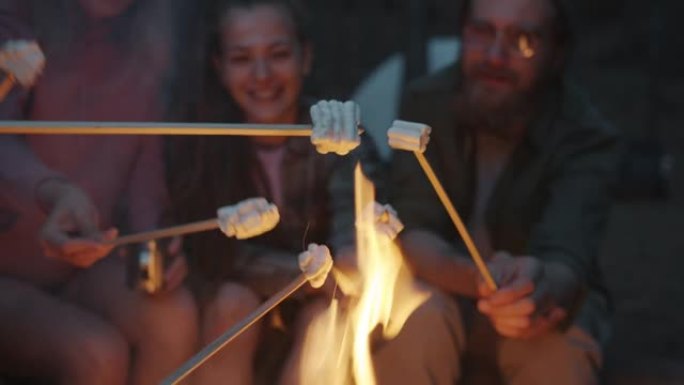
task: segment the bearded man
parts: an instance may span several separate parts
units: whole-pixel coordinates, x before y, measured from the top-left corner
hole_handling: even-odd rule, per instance
[[[407,227],[400,238],[405,254],[419,278],[458,298],[467,333],[461,363],[467,383],[473,368],[485,369],[477,373],[496,373],[496,381],[511,384],[596,384],[601,363],[601,345],[607,338],[609,302],[595,261],[609,207],[609,183],[616,164],[617,134],[564,79],[565,66],[572,47],[572,36],[565,10],[557,0],[467,0],[462,16],[460,61],[432,76],[419,80],[407,87],[402,106],[402,119],[424,123],[433,128],[426,155],[470,231],[498,286],[494,291],[485,285],[433,190],[410,152],[393,153],[390,185],[393,204]]]

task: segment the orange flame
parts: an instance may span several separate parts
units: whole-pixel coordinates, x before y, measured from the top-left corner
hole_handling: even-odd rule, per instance
[[[397,335],[412,312],[429,298],[429,294],[418,289],[413,278],[405,264],[399,249],[394,242],[375,228],[376,221],[372,209],[375,198],[374,186],[361,172],[358,164],[355,170],[355,206],[359,281],[349,282],[349,278],[333,271],[343,292],[350,295],[345,307],[335,298],[327,310],[315,319],[308,329],[301,362],[300,375],[302,385],[324,384],[339,385],[376,385],[375,374],[372,362],[371,345],[376,328],[381,327],[383,340],[392,339]]]

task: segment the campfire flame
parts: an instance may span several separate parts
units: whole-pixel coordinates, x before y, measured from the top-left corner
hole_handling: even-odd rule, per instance
[[[358,276],[352,280],[335,270],[334,274],[343,292],[348,295],[344,300],[333,299],[328,309],[313,320],[307,332],[300,369],[301,385],[327,384],[336,385],[376,385],[376,378],[372,360],[372,345],[391,339],[397,336],[412,312],[428,299],[429,294],[418,289],[397,245],[386,235],[377,231],[372,207],[375,201],[375,191],[373,185],[363,174],[358,164],[355,170],[355,205],[358,265]],[[375,333],[378,328],[382,335]]]

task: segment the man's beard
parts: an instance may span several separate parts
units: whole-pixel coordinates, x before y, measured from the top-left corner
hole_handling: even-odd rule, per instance
[[[464,76],[463,81],[457,93],[455,103],[458,120],[469,128],[501,137],[510,140],[517,140],[525,133],[520,131],[530,120],[538,105],[542,91],[548,83],[540,78],[528,89],[520,89],[512,88],[507,93],[489,89],[477,78],[468,78]],[[506,73],[498,72],[494,75],[507,79],[514,85],[517,79],[514,73]],[[489,72],[491,76],[491,70],[483,68],[474,71]]]

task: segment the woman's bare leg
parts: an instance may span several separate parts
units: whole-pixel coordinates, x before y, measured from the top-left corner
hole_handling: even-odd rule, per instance
[[[44,379],[61,384],[80,385],[125,385],[127,376],[129,359],[128,343],[118,330],[99,316],[50,294],[27,283],[9,278],[0,278],[0,371],[11,375],[33,377]]]
[[[100,262],[81,274],[69,292],[69,296],[86,307],[92,309],[117,326],[133,348],[133,356],[129,384],[136,385],[148,385],[157,384],[176,369],[196,351],[197,346],[198,315],[194,300],[189,291],[182,286],[171,291],[155,295],[149,295],[126,287],[125,262],[117,257],[110,257]]]
[[[260,334],[260,324],[256,324],[234,340],[198,370],[194,384],[199,385],[214,385],[230,383],[232,385],[253,385],[253,362]],[[238,284],[230,283],[224,283],[218,291],[216,295],[203,311],[202,340],[204,346],[211,342],[258,307],[260,303],[259,298],[249,289]]]

